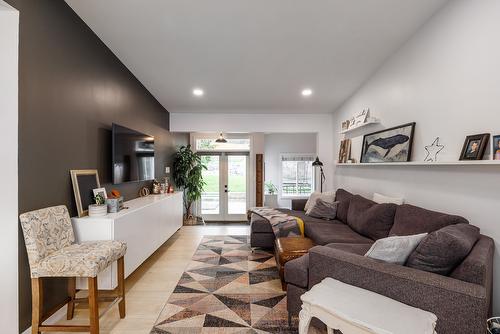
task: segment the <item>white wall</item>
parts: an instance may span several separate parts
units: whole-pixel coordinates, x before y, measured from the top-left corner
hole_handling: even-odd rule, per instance
[[[2,187],[0,194],[0,221],[2,226],[0,234],[0,244],[2,248],[0,255],[0,268],[4,269],[0,277],[0,322],[2,326],[1,333],[18,333],[18,204],[18,70],[18,35],[19,23],[18,12],[0,0],[0,133],[2,137],[2,161],[1,165]]]
[[[265,182],[271,181],[278,189],[278,202],[280,207],[291,208],[291,200],[282,198],[280,185],[281,181],[281,154],[292,153],[306,153],[316,155],[316,133],[298,133],[290,134],[285,133],[281,134],[265,134],[264,139],[264,145],[265,149],[264,153],[265,167]]]
[[[267,114],[263,113],[257,114],[218,114],[196,113],[170,113],[170,130],[182,132],[216,132],[225,131],[234,133],[238,132],[251,133],[317,133],[316,143],[317,153],[320,159],[324,164],[324,169],[327,176],[324,187],[327,190],[332,188],[333,182],[332,177],[327,177],[333,174],[334,161],[333,156],[333,145],[332,115],[328,114]]]
[[[424,145],[430,144],[437,135],[446,147],[441,156],[441,161],[457,161],[466,135],[487,132],[500,135],[500,45],[499,41],[500,23],[500,0],[456,0],[450,2],[439,12],[369,80],[335,114],[334,121],[335,133],[334,144],[337,148],[341,137],[337,133],[342,120],[369,106],[374,116],[381,118],[382,124],[379,128],[394,126],[413,121],[417,122],[412,160],[423,161],[425,154]],[[500,280],[500,259],[498,255],[500,236],[499,214],[500,206],[500,166],[434,167],[336,167],[334,184],[368,196],[376,191],[389,195],[404,196],[408,202],[428,208],[462,215],[481,228],[482,233],[493,237],[496,241],[497,250],[495,254],[495,281]],[[496,284],[494,294],[494,314],[500,315],[500,285]],[[357,136],[378,128],[373,127],[366,131],[358,130]]]

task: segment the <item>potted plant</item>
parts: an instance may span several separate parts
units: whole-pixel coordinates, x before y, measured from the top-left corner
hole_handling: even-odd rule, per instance
[[[197,217],[193,217],[191,210],[193,203],[201,198],[201,196],[205,183],[201,172],[207,168],[202,162],[201,157],[192,151],[190,145],[186,146],[181,146],[175,153],[173,157],[173,171],[172,176],[175,184],[184,194],[183,199],[185,212],[184,221],[185,225],[194,225],[198,223]]]
[[[274,208],[278,207],[278,197],[277,192],[278,192],[277,188],[271,181],[267,181],[265,184],[266,191],[264,203],[265,206]]]

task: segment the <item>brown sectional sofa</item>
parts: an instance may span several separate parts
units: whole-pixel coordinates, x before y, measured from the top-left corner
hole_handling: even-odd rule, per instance
[[[491,311],[494,241],[490,238],[481,234],[466,258],[460,263],[446,276],[371,259],[364,256],[376,239],[393,235],[411,235],[425,232],[430,233],[450,225],[469,222],[464,218],[432,211],[410,205],[401,205],[387,204],[370,207],[374,203],[339,188],[336,198],[339,203],[336,221],[328,221],[308,217],[303,211],[306,200],[293,200],[292,210],[281,210],[301,218],[305,221],[305,235],[313,240],[317,246],[311,249],[307,255],[289,262],[285,265],[285,280],[287,284],[288,310],[291,315],[297,315],[301,306],[300,295],[326,277],[332,277],[346,283],[379,293],[409,305],[433,312],[438,317],[437,332],[441,334],[454,333],[462,333],[473,334],[486,332],[486,320]],[[268,222],[254,219],[251,223],[251,246],[256,247],[274,247],[274,236]]]

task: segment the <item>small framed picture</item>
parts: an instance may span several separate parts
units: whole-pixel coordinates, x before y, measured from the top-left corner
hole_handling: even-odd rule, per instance
[[[482,160],[491,134],[479,134],[475,135],[467,136],[461,153],[460,160]]]
[[[93,193],[95,198],[97,195],[101,195],[101,197],[105,199],[106,201],[107,197],[106,189],[102,187],[100,188],[93,189]]]
[[[492,152],[494,160],[500,160],[500,135],[495,135],[497,136],[493,136],[493,148]]]

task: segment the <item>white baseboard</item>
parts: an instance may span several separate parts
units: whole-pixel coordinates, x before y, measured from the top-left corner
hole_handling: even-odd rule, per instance
[[[52,324],[56,323],[61,320],[65,319],[67,311],[67,304],[66,304],[57,311],[44,322],[46,324]],[[24,331],[20,334],[31,334],[31,326]]]

